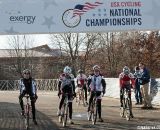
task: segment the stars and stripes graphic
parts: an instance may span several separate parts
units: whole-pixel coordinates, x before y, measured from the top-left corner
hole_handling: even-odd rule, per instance
[[[77,15],[81,16],[82,15],[88,11],[92,9],[94,9],[98,6],[102,5],[104,3],[99,2],[91,3],[87,2],[83,5],[79,4],[75,6],[74,10],[73,11],[73,17],[77,16]]]

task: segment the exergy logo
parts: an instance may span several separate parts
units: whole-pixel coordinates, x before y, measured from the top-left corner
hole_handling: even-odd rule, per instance
[[[33,24],[35,20],[36,16],[10,16],[9,18],[11,22],[19,22],[17,23],[22,22],[29,24]]]

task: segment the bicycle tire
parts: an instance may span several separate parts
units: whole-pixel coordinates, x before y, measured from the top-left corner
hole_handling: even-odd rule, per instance
[[[126,99],[123,97],[122,103],[123,101],[123,106],[121,110],[120,115],[122,117],[124,117],[124,115],[126,107]]]
[[[97,104],[94,112],[94,118],[93,125],[95,125],[97,120],[97,112],[98,114]]]
[[[91,121],[92,113],[90,110],[88,113],[88,121]]]
[[[92,115],[92,124],[95,125],[96,124],[97,114],[97,104],[95,102],[95,98],[92,104],[93,105],[92,108],[93,108],[92,111],[93,112]]]
[[[126,101],[126,120],[129,121],[130,119],[130,102],[128,98]]]
[[[66,127],[68,114],[68,105],[66,103],[64,106],[64,110],[63,123],[63,127]]]
[[[29,108],[30,108],[29,104],[27,104],[25,109],[26,109],[25,122],[26,129],[29,130]]]
[[[81,93],[82,97],[82,100],[84,108],[86,105],[85,106],[85,102],[84,98],[85,100],[84,94],[84,90],[82,90],[82,95]]]

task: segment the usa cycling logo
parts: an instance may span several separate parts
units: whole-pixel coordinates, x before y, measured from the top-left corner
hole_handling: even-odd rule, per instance
[[[87,2],[83,5],[79,4],[77,4],[73,9],[69,9],[64,12],[62,16],[62,20],[64,24],[64,25],[70,28],[74,28],[74,27],[78,26],[81,21],[81,16],[87,12],[92,9],[94,9],[98,6],[104,4],[100,2],[91,3]]]

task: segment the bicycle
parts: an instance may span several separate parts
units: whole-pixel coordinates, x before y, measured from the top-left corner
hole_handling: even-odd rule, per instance
[[[65,97],[64,102],[62,107],[62,111],[59,116],[60,123],[61,121],[64,128],[66,126],[69,112],[68,110],[69,108],[69,102],[68,95],[70,94],[66,93],[65,92]]]
[[[84,96],[84,92],[82,84],[81,86],[76,89],[78,89],[77,92],[76,97],[77,95],[76,99],[77,105],[81,105],[80,104],[82,100],[83,106],[85,106]],[[77,99],[78,97],[78,101]]]
[[[124,117],[124,113],[125,114],[126,120],[129,121],[131,117],[130,113],[131,111],[131,102],[129,98],[129,90],[125,88],[124,87],[123,94],[123,101],[122,99],[123,105],[121,113],[120,111],[120,116],[123,117]]]
[[[94,96],[90,106],[90,110],[88,114],[89,114],[88,117],[89,122],[91,120],[93,125],[95,125],[97,120],[98,108],[98,106],[97,101],[102,99],[98,99],[97,95],[96,97],[96,92],[94,92]]]
[[[29,130],[29,120],[30,116],[31,106],[29,103],[29,100],[30,96],[28,94],[24,96],[26,99],[26,104],[24,105],[25,111],[24,112],[25,122],[25,126],[27,130]]]

